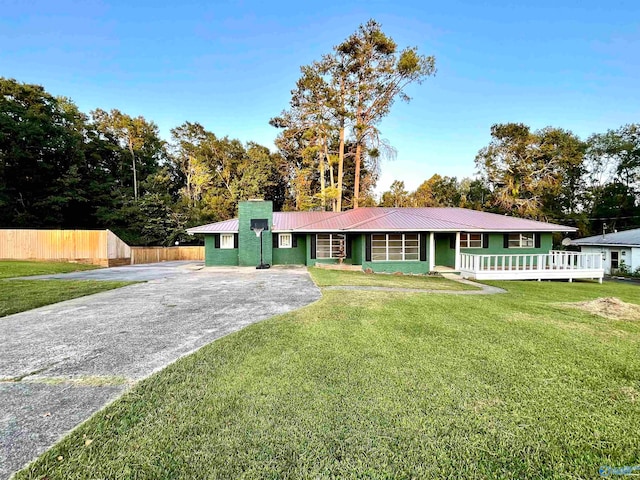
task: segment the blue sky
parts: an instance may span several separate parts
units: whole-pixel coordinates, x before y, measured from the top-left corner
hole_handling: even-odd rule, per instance
[[[476,152],[490,141],[490,125],[502,122],[523,122],[537,129],[550,125],[571,130],[582,137],[640,121],[640,2],[628,0],[536,1],[327,1],[321,2],[207,1],[183,0],[179,2],[68,0],[0,0],[0,76],[43,85],[51,94],[71,97],[82,111],[114,108],[155,121],[167,140],[170,129],[186,121],[198,121],[217,135],[255,141],[272,148],[277,131],[267,121],[288,106],[290,91],[299,75],[299,67],[319,58],[370,18],[375,18],[400,47],[417,45],[419,52],[436,56],[438,75],[408,89],[410,104],[398,103],[381,125],[382,134],[397,150],[397,159],[383,163],[378,190],[385,190],[394,179],[401,179],[411,190],[433,174],[472,176]]]

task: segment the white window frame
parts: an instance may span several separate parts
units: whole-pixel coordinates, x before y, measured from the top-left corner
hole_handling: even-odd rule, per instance
[[[481,233],[476,233],[460,232],[460,248],[471,249],[478,249],[484,247],[484,235]],[[472,246],[470,242],[477,242],[477,240],[471,240],[472,235],[480,235],[480,246]]]
[[[381,234],[371,234],[371,262],[377,262],[420,261],[420,249],[421,235],[417,233],[412,233],[408,234],[402,233],[403,234],[397,233],[388,233],[384,234],[380,233]],[[401,247],[402,253],[402,259],[400,260],[392,259],[394,260],[389,260],[389,235],[402,235],[402,243]],[[383,234],[385,237],[385,259],[383,260],[378,259],[374,260],[374,256],[373,249],[374,236],[382,236]],[[417,258],[406,259],[406,251],[406,240],[407,242],[406,235],[417,236]]]
[[[344,255],[346,255],[346,234],[326,234],[316,234],[316,259],[336,259],[342,257],[339,253],[340,247],[340,241],[344,241]],[[318,248],[319,244],[319,237],[327,235],[329,236],[329,256],[320,256]],[[336,252],[334,255],[334,245]]]
[[[292,234],[290,233],[282,233],[278,234],[278,248],[292,248]]]
[[[226,233],[228,234],[222,233],[224,234],[220,234],[220,248],[223,249],[234,249],[235,247],[235,235]]]
[[[509,236],[508,248],[535,248],[536,233],[525,234],[521,233],[510,233]],[[512,245],[512,242],[514,242],[511,237],[519,234],[518,245]]]

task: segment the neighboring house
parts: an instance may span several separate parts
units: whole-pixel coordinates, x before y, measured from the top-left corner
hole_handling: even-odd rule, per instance
[[[570,227],[459,208],[362,208],[341,212],[273,212],[271,201],[249,201],[239,203],[239,218],[188,229],[189,234],[203,234],[205,238],[205,265],[210,266],[254,266],[260,264],[260,246],[262,241],[264,262],[275,265],[290,264],[311,265],[331,263],[343,263],[375,272],[419,274],[445,270],[459,272],[465,277],[483,279],[602,278],[599,255],[586,256],[576,253],[552,252],[552,233],[576,231]],[[257,219],[267,226],[258,238],[251,228]]]
[[[640,269],[640,228],[630,230],[582,238],[571,241],[571,245],[579,246],[581,251],[585,253],[597,253],[602,255],[605,273],[612,274],[619,272],[621,268],[625,268],[632,273]]]

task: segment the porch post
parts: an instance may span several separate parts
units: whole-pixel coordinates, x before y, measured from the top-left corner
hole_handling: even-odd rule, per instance
[[[430,272],[434,271],[435,267],[435,239],[434,232],[430,232],[429,235],[429,270]]]
[[[454,270],[456,271],[460,271],[460,231],[456,232],[455,247],[455,253]]]

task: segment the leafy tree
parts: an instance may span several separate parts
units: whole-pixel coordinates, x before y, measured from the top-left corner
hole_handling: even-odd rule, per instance
[[[353,178],[352,208],[356,208],[367,195],[372,203],[371,190],[377,179],[378,161],[385,154],[393,155],[394,151],[380,139],[377,124],[388,114],[395,99],[411,100],[403,89],[412,82],[420,83],[424,78],[435,73],[435,58],[418,55],[416,48],[409,48],[399,51],[394,41],[385,35],[377,22],[371,19],[321,60],[301,69],[302,75],[292,92],[291,109],[271,120],[271,124],[284,129],[278,138],[277,144],[282,154],[292,165],[292,175],[297,207],[303,204],[313,207],[315,198],[319,198],[322,209],[330,202],[334,211],[341,211],[345,205],[346,175]],[[346,169],[347,162],[353,165],[353,174]],[[326,186],[326,172],[329,172],[330,187]],[[318,195],[314,194],[316,180],[320,191]],[[347,138],[347,131],[352,133],[352,139]],[[337,174],[334,178],[334,169],[337,165]],[[305,178],[295,179],[300,174]]]
[[[82,151],[82,132],[80,126],[84,120],[75,107],[69,100],[55,98],[38,85],[20,83],[12,79],[0,78],[0,222],[1,226],[56,227],[64,224],[64,215],[76,195],[81,199],[83,192],[81,172],[83,158]]]
[[[387,207],[404,207],[409,206],[410,200],[407,190],[403,181],[394,180],[392,183],[389,191],[383,192],[380,206]]]
[[[459,206],[461,202],[461,196],[456,177],[441,176],[436,174],[421,184],[412,195],[412,202],[415,207],[452,207]]]
[[[389,112],[396,98],[406,101],[411,99],[404,91],[407,85],[415,82],[420,83],[428,76],[435,74],[435,57],[418,55],[416,48],[406,48],[399,53],[396,43],[382,32],[381,27],[375,20],[370,20],[365,24],[360,26],[356,32],[336,47],[334,55],[338,58],[337,63],[343,66],[339,73],[348,93],[347,106],[350,110],[350,117],[354,120],[353,130],[356,147],[355,156],[355,178],[353,208],[357,208],[360,195],[360,172],[364,154],[369,149],[375,151],[381,146],[377,125]]]
[[[160,163],[167,159],[164,148],[164,143],[159,136],[159,130],[156,124],[148,121],[141,116],[132,117],[113,108],[109,113],[99,108],[90,113],[98,131],[118,141],[121,147],[128,150],[131,158],[132,172],[132,183],[134,195],[134,199],[138,199],[138,177],[144,178],[155,171]],[[140,168],[142,175],[137,174]]]
[[[492,140],[490,145],[481,149],[476,158],[476,164],[485,181],[491,190],[493,205],[501,211],[519,216],[540,219],[547,218],[550,209],[545,209],[545,200],[554,199],[564,192],[567,208],[575,210],[576,204],[573,192],[569,192],[572,183],[580,173],[579,167],[582,161],[584,150],[579,140],[572,133],[559,129],[547,128],[533,133],[525,124],[494,124],[491,129]]]
[[[486,206],[491,204],[491,192],[482,179],[463,178],[459,183],[460,203],[459,207],[470,208],[476,210],[484,210],[489,208]]]

